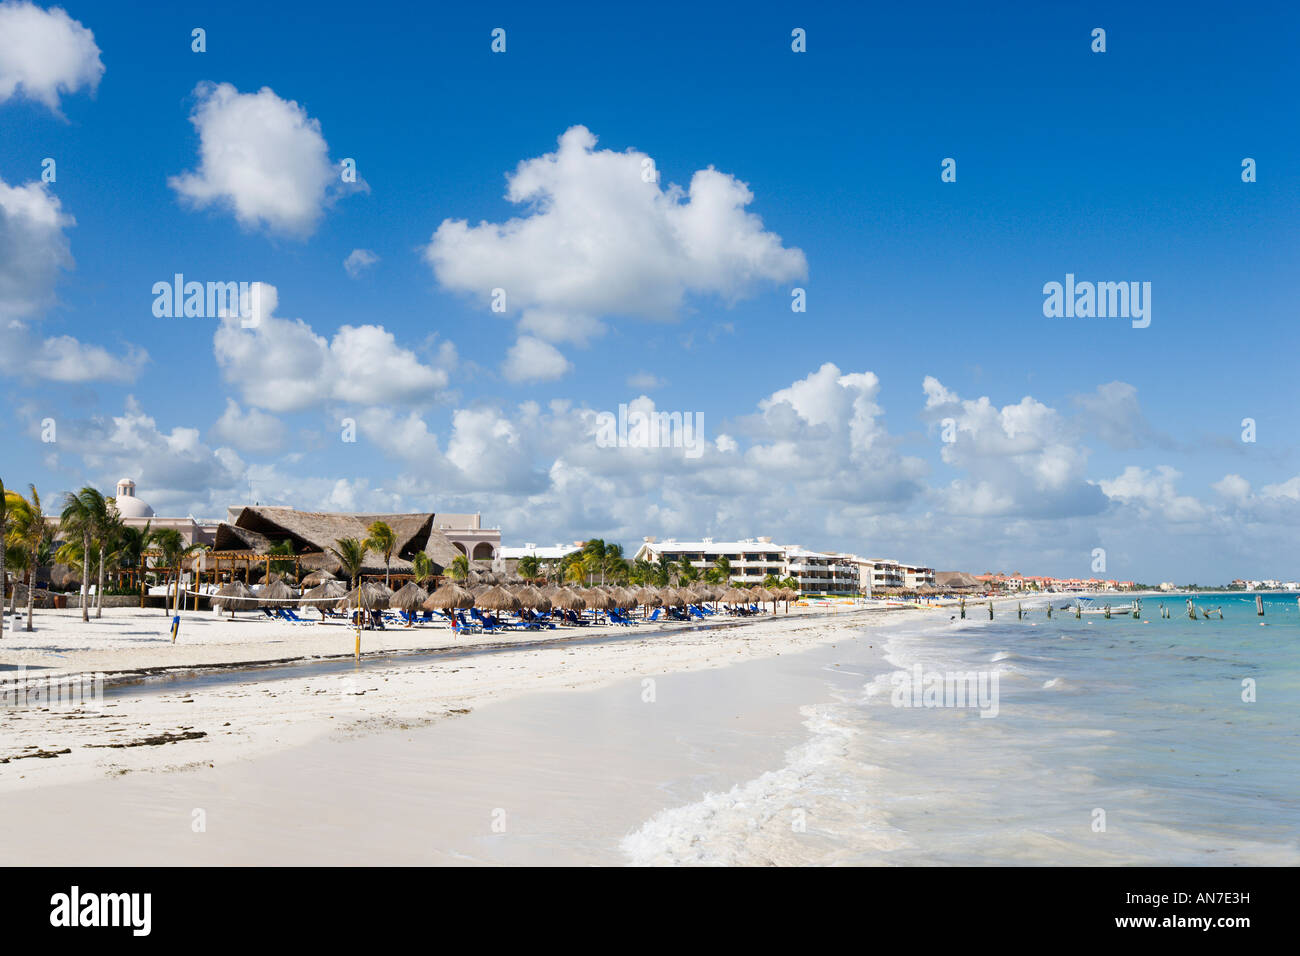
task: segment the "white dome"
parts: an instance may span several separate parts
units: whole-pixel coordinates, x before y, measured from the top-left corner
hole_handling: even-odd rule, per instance
[[[150,518],[155,516],[154,510],[144,501],[134,496],[126,495],[116,497],[114,501],[117,512],[122,518]]]

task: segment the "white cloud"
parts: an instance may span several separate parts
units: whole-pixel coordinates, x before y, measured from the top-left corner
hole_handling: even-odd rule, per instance
[[[521,162],[508,178],[507,199],[528,209],[525,215],[500,223],[443,220],[424,253],[442,287],[490,302],[494,289],[504,289],[508,311],[519,316],[519,330],[535,338],[582,343],[602,332],[604,319],[625,315],[668,320],[680,311],[688,295],[714,295],[729,303],[751,294],[758,285],[803,277],[808,267],[802,250],[784,247],[780,237],[765,229],[760,218],[744,210],[755,198],[744,182],[711,168],[694,172],[688,189],[643,179],[650,157],[633,149],[622,153],[595,149],[596,137],[583,126],[573,126],[561,136],[555,152]]]
[[[108,419],[59,419],[58,444],[60,451],[78,455],[102,487],[110,487],[123,476],[135,478],[141,496],[162,516],[182,514],[192,510],[197,514],[224,515],[225,506],[244,497],[237,492],[244,483],[245,465],[236,453],[227,448],[214,449],[201,441],[198,428],[180,426],[164,431],[133,397],[128,395],[123,413]]]
[[[22,322],[12,321],[3,332],[3,345],[0,349],[0,374],[22,379],[38,379],[68,383],[105,382],[123,384],[133,382],[148,359],[146,351],[129,345],[124,355],[115,356],[102,347],[83,343],[67,334],[43,338]]]
[[[371,250],[356,248],[348,255],[343,264],[346,272],[352,278],[357,278],[366,270],[378,262],[380,257]]]
[[[84,87],[94,91],[105,70],[92,32],[57,6],[45,11],[31,2],[0,2],[0,104],[14,96],[23,96],[40,102],[58,115],[61,93],[74,93]]]
[[[1212,489],[1221,496],[1231,501],[1238,502],[1244,501],[1250,497],[1251,489],[1250,483],[1240,475],[1234,474],[1227,474],[1219,481],[1212,484]]]
[[[638,389],[650,390],[661,388],[667,384],[665,380],[648,371],[639,371],[627,377],[626,384],[630,387]]]
[[[342,326],[329,341],[300,319],[283,319],[275,316],[279,296],[274,286],[260,284],[260,313],[254,326],[245,330],[239,317],[223,318],[214,337],[214,354],[225,379],[238,388],[244,403],[275,412],[299,411],[328,401],[365,405],[390,403],[419,404],[431,402],[449,381],[445,370],[422,364],[413,352],[397,345],[394,335],[378,325]]]
[[[521,336],[510,349],[502,367],[502,371],[507,380],[515,383],[544,382],[557,380],[572,369],[572,364],[551,344],[531,336]]]
[[[1097,484],[1108,497],[1138,508],[1144,517],[1158,516],[1173,523],[1202,522],[1209,516],[1209,509],[1194,497],[1178,494],[1176,485],[1182,474],[1170,466],[1160,465],[1154,471],[1136,466],[1129,466],[1118,476],[1110,480],[1102,479]]]
[[[949,430],[955,440],[942,443],[940,456],[945,463],[966,473],[966,477],[955,479],[938,495],[946,512],[977,516],[1018,515],[1026,517],[1058,517],[1095,514],[1106,508],[1105,496],[1085,477],[1088,449],[1081,443],[1076,427],[1053,409],[1027,395],[1018,403],[998,408],[986,397],[966,401],[930,375],[922,382],[926,400],[923,416],[940,435]]]
[[[217,439],[242,451],[256,453],[267,453],[283,451],[286,429],[279,419],[254,408],[243,411],[235,400],[228,398],[225,410],[213,425],[213,433]]]
[[[310,235],[341,187],[339,172],[331,163],[318,120],[311,118],[297,102],[282,99],[266,86],[256,93],[241,94],[232,84],[200,83],[194,90],[198,102],[190,118],[200,136],[198,170],[169,178],[169,186],[198,209],[215,204],[229,209],[244,228],[264,227],[273,232],[302,236]]]
[[[51,192],[44,183],[33,182],[20,186],[10,186],[0,179],[0,320],[32,318],[54,302],[54,287],[60,271],[73,266],[69,240],[64,230],[76,224],[73,217],[63,212],[59,198]]]

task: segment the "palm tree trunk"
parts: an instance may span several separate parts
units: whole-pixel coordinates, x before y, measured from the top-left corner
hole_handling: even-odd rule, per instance
[[[81,577],[82,581],[81,592],[81,607],[83,622],[89,622],[89,612],[88,603],[89,593],[88,589],[89,585],[88,577],[91,549],[90,535],[88,531],[83,534],[83,545]]]
[[[105,570],[104,566],[105,558],[105,548],[102,542],[99,549],[98,574],[98,578],[96,600],[96,618],[102,618],[102,599],[104,587],[104,578]]]
[[[29,585],[27,599],[27,621],[26,630],[30,633],[33,629],[34,582],[38,558],[36,549],[32,550],[32,568],[29,578]]]
[[[3,535],[0,535],[0,608],[3,604],[6,579],[4,557],[2,542]],[[0,639],[3,639],[4,633],[4,615],[0,613]],[[0,501],[0,505],[4,504]]]

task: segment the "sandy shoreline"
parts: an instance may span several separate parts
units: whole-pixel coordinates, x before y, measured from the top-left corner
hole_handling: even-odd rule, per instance
[[[572,643],[601,636],[595,627],[543,632],[555,641],[538,644],[536,632],[454,638],[447,629],[363,631],[363,652],[371,656],[358,667],[350,659],[353,630],[339,625],[292,626],[266,619],[229,622],[206,614],[185,617],[179,643],[171,645],[167,619],[157,612],[106,609],[104,620],[84,626],[75,610],[52,623],[47,611],[41,632],[7,632],[0,654],[8,678],[21,663],[28,678],[98,671],[113,673],[285,660],[318,660],[321,667],[309,676],[254,681],[226,680],[216,684],[146,692],[129,688],[107,696],[101,708],[0,709],[0,793],[121,775],[209,767],[255,758],[324,738],[345,739],[386,730],[416,727],[456,718],[481,705],[531,692],[591,688],[629,677],[713,668],[829,644],[859,630],[902,618],[943,620],[944,608],[908,610],[846,610],[827,615],[816,609],[764,617],[730,628],[609,628],[610,642]],[[498,653],[387,660],[374,655],[420,649],[484,649],[512,641],[521,645]]]

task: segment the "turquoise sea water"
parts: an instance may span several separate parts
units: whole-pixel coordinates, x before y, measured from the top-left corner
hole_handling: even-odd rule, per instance
[[[1141,619],[1046,613],[1046,599],[1027,600],[1024,620],[1003,608],[991,623],[982,607],[935,630],[932,623],[896,631],[884,644],[891,672],[867,669],[855,683],[836,680],[835,702],[804,708],[809,740],[789,753],[787,763],[725,793],[709,794],[694,804],[666,809],[622,842],[632,862],[982,864],[1300,864],[1300,611],[1295,594],[1267,594],[1264,618],[1256,616],[1253,594],[1205,594],[1195,597],[1198,606],[1223,609],[1223,620],[1187,619],[1183,595],[1164,599],[1173,617],[1160,618],[1160,597],[1144,598]],[[975,672],[997,677],[997,717],[980,717],[978,707],[897,707],[896,671],[914,672],[918,664],[924,674]]]

